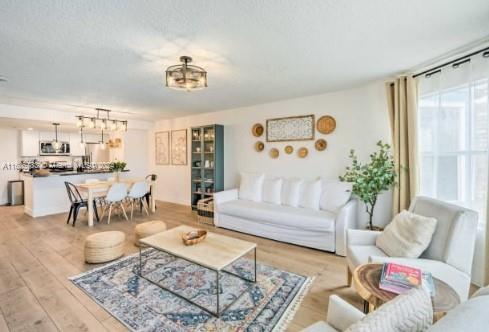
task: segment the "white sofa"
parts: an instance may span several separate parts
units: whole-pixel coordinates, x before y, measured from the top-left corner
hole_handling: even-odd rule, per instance
[[[461,301],[465,301],[468,296],[471,280],[471,271],[477,230],[478,218],[477,212],[431,198],[419,196],[415,198],[409,209],[412,213],[437,219],[437,225],[430,244],[419,258],[390,257],[376,246],[376,239],[380,232],[360,230],[348,230],[347,235],[347,260],[350,278],[352,273],[359,265],[370,262],[379,263],[392,262],[415,267],[431,272],[433,276],[449,284],[460,296]]]
[[[345,237],[347,228],[356,228],[357,201],[347,197],[347,202],[336,211],[332,212],[327,210],[296,207],[280,204],[274,204],[258,201],[240,199],[239,190],[233,189],[220,192],[214,194],[214,222],[216,226],[271,239],[327,251],[334,252],[345,257],[346,251]]]
[[[447,313],[447,314],[428,329],[428,332],[458,332],[462,331],[479,332],[487,332],[489,329],[489,315],[487,315],[487,309],[489,306],[489,286],[481,289],[473,295],[471,299],[463,303]],[[326,321],[321,321],[317,322],[301,331],[304,332],[330,332],[343,331],[366,316],[359,310],[337,296],[330,296]]]

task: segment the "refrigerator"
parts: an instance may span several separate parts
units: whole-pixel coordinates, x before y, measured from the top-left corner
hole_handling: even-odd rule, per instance
[[[109,148],[102,149],[98,143],[87,143],[86,146],[85,155],[89,162],[94,163],[109,162],[110,160]]]

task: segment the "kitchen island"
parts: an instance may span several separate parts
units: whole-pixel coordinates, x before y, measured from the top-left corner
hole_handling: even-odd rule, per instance
[[[88,179],[96,179],[104,181],[110,177],[114,177],[114,173],[107,171],[98,171],[78,172],[74,171],[72,172],[53,173],[47,176],[37,176],[26,173],[21,173],[20,179],[24,181],[24,212],[28,215],[34,217],[38,217],[61,213],[69,212],[71,204],[66,191],[65,182],[70,182],[76,185],[84,183]],[[125,172],[120,175],[122,180],[128,176],[129,172]]]

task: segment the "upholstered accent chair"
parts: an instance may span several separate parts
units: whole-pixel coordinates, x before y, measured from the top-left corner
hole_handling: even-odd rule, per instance
[[[462,331],[479,332],[486,332],[489,325],[489,315],[487,315],[487,309],[489,305],[489,285],[475,293],[469,300],[454,308],[427,330],[427,332],[458,332]],[[366,316],[359,310],[337,296],[330,296],[326,321],[318,321],[300,332],[327,332],[344,331],[353,324]]]
[[[353,324],[365,317],[365,314],[353,306],[336,295],[330,295],[326,321],[319,321],[301,331],[304,332],[328,332],[343,331]]]
[[[418,196],[411,204],[409,211],[419,215],[436,218],[437,225],[430,244],[419,258],[390,257],[376,246],[376,239],[380,232],[348,229],[346,238],[347,246],[348,281],[351,285],[351,274],[359,265],[370,262],[377,263],[392,262],[415,267],[431,272],[433,276],[449,284],[460,296],[461,301],[465,301],[468,297],[471,278],[471,274],[478,223],[478,216],[477,212],[455,205],[431,198]]]

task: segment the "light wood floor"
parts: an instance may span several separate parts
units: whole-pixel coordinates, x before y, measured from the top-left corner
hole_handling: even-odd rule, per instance
[[[170,228],[181,224],[196,225],[196,217],[187,206],[158,202],[156,214],[146,218],[136,214],[134,220],[130,222],[114,217],[109,226],[104,222],[88,228],[86,218],[82,213],[75,228],[66,225],[66,214],[33,219],[23,214],[23,207],[0,207],[0,331],[126,331],[126,328],[71,283],[67,278],[96,267],[84,263],[83,254],[84,239],[88,234],[109,230],[119,230],[127,233],[126,255],[138,251],[134,244],[133,226],[137,223],[157,218],[166,222]],[[336,255],[220,229],[214,229],[219,233],[233,236],[258,243],[258,260],[270,265],[299,274],[315,277],[314,282],[288,330],[298,331],[316,321],[325,318],[328,298],[331,294],[336,293],[359,308],[363,305],[360,299],[351,288],[346,287],[346,270],[345,259]]]

